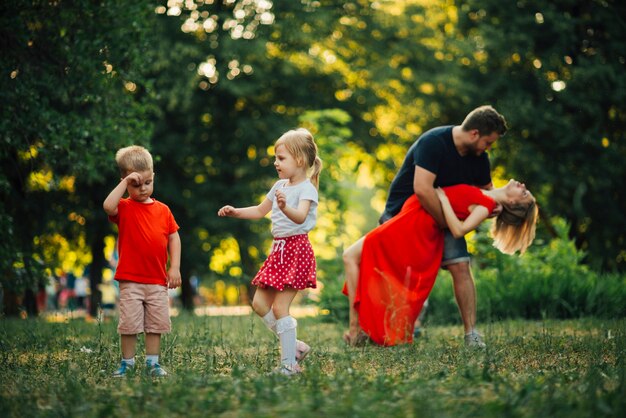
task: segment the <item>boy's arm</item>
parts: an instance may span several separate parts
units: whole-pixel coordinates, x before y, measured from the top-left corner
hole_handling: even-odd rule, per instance
[[[170,234],[168,238],[169,263],[170,265],[167,274],[168,288],[176,288],[181,285],[180,261],[181,259],[181,241],[178,232],[173,232],[175,233]]]
[[[103,208],[107,215],[112,216],[117,215],[118,211],[119,200],[123,197],[129,183],[133,181],[140,183],[141,181],[141,176],[137,173],[131,173],[123,179],[120,182],[110,193],[105,200],[103,204]]]
[[[218,212],[218,216],[225,217],[223,216],[244,219],[259,219],[264,217],[272,208],[272,202],[266,197],[263,202],[257,206],[253,206],[242,208],[236,208],[229,205],[222,207]]]

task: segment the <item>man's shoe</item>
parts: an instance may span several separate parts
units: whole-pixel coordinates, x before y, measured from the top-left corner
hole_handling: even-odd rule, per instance
[[[464,339],[465,345],[466,347],[477,348],[481,348],[481,349],[486,347],[486,345],[483,340],[481,335],[477,332],[476,331],[472,331],[471,333],[465,335]]]

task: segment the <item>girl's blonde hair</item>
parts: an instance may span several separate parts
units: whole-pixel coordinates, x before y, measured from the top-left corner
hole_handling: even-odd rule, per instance
[[[314,168],[309,179],[317,189],[319,186],[319,176],[322,169],[322,161],[318,155],[318,150],[312,134],[306,128],[299,128],[294,130],[290,130],[283,134],[275,143],[275,149],[280,145],[284,145],[286,149],[294,158],[299,166],[304,166],[308,168]]]
[[[534,199],[529,204],[503,205],[503,210],[496,218],[492,224],[491,233],[494,239],[493,245],[505,254],[512,254],[519,250],[522,255],[533,241],[535,236],[536,223],[538,218],[538,208]]]
[[[123,177],[133,172],[153,171],[153,160],[149,151],[145,148],[141,146],[133,145],[118,150],[115,157],[120,172]]]

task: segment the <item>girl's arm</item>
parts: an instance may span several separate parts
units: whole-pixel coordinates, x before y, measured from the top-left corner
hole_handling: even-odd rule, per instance
[[[263,202],[257,206],[253,206],[242,208],[236,208],[232,206],[228,205],[221,208],[218,212],[218,216],[227,217],[232,217],[242,219],[260,219],[264,217],[271,210],[272,206],[272,202],[266,197]]]
[[[489,213],[488,209],[485,207],[477,204],[471,211],[470,215],[462,222],[456,215],[445,193],[441,188],[436,188],[437,194],[441,202],[442,208],[449,230],[455,238],[460,238],[477,227],[480,223],[488,217]]]
[[[277,204],[281,211],[292,221],[297,224],[301,224],[305,221],[309,211],[311,204],[311,200],[300,200],[297,208],[289,207],[286,203],[286,198],[285,194],[281,191],[277,189],[276,194]]]

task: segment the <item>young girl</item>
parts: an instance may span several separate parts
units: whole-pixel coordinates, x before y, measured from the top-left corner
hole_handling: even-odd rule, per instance
[[[272,232],[274,240],[271,252],[252,282],[257,287],[252,304],[253,309],[263,320],[266,326],[279,337],[281,350],[281,364],[279,372],[288,376],[302,372],[298,363],[304,359],[311,349],[307,344],[296,339],[297,321],[289,315],[290,305],[299,290],[316,287],[316,264],[313,251],[307,233],[315,226],[318,201],[319,174],[322,168],[322,162],[317,153],[317,147],[311,134],[308,130],[302,128],[286,132],[275,143],[275,160],[274,165],[278,173],[279,179],[273,186],[262,203],[256,206],[237,208],[227,205],[218,210],[218,215],[246,219],[261,219],[271,210]],[[312,167],[311,177],[307,178],[307,172]]]
[[[348,295],[350,306],[350,329],[344,336],[344,340],[351,345],[359,344],[368,338],[380,345],[393,345],[412,342],[414,323],[433,286],[441,264],[444,242],[444,233],[433,218],[421,205],[418,196],[414,195],[406,201],[399,214],[373,230],[350,247],[344,253],[344,260],[346,283],[343,291]],[[538,210],[534,196],[527,190],[524,184],[511,179],[508,184],[496,189],[484,190],[468,185],[458,185],[436,190],[449,228],[454,237],[461,237],[474,229],[492,213],[498,204],[503,209],[493,223],[494,246],[504,253],[524,252],[534,239]]]

